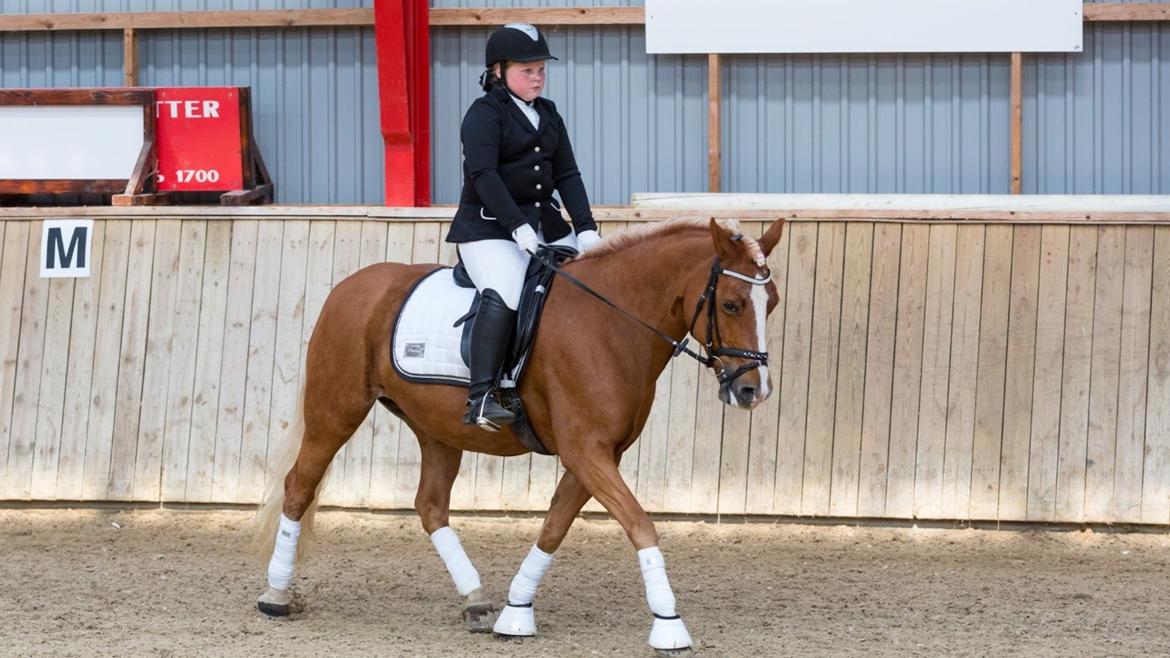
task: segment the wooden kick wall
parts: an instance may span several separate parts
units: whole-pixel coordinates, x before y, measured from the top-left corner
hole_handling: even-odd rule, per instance
[[[750,414],[719,404],[715,381],[692,362],[677,360],[659,380],[657,402],[643,435],[622,461],[622,471],[641,502],[652,512],[1170,524],[1170,226],[792,220],[771,261],[782,282],[782,302],[767,324],[775,395]],[[0,500],[255,503],[264,491],[266,468],[294,414],[305,344],[329,288],[349,273],[376,261],[451,262],[455,252],[441,240],[447,225],[434,216],[414,218],[155,218],[143,214],[96,219],[91,278],[50,280],[38,277],[39,219],[8,217],[0,229]],[[323,503],[362,508],[411,508],[420,457],[409,429],[379,407],[335,460]],[[483,510],[545,509],[560,469],[554,457],[526,456],[507,459],[467,454],[454,491],[454,508]],[[764,224],[744,221],[746,231],[759,235]],[[601,230],[611,234],[626,224],[608,221]]]

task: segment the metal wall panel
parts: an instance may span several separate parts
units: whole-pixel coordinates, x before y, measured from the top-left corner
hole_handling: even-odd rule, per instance
[[[723,61],[723,190],[738,192],[1004,193],[1009,188],[1009,61],[1004,55],[726,56]],[[287,29],[141,32],[141,84],[251,84],[258,142],[277,183],[278,201],[293,203],[380,203],[383,195],[382,148],[378,127],[376,67],[372,29]],[[1163,166],[1170,149],[1170,24],[1089,24],[1082,55],[1025,55],[1023,190],[1033,193],[1170,193],[1170,168]],[[707,191],[706,57],[698,56],[646,56],[642,27],[550,27],[550,46],[561,59],[550,64],[547,94],[565,115],[593,202],[623,205],[634,191]],[[437,28],[432,31],[432,193],[435,203],[455,203],[462,183],[458,128],[463,112],[476,96],[486,28]],[[0,86],[15,87],[118,85],[121,79],[121,33],[115,32],[0,34]],[[78,1],[0,0],[3,13],[59,11],[150,11],[370,6],[370,0],[233,2],[96,0]],[[639,5],[635,0],[433,0],[433,7]]]

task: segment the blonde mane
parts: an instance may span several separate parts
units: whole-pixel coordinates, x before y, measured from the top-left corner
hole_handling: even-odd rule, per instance
[[[648,223],[625,229],[609,235],[596,247],[574,260],[585,260],[615,253],[647,240],[661,238],[692,230],[707,231],[710,219],[696,218],[679,218],[662,222]],[[715,220],[733,235],[740,234],[746,250],[753,256],[760,254],[762,259],[762,251],[756,239],[742,234],[738,221],[732,219],[722,220]]]

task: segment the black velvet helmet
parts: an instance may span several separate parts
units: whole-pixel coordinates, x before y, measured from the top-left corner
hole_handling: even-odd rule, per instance
[[[545,37],[535,26],[524,23],[509,23],[493,32],[488,39],[485,51],[485,67],[489,68],[497,62],[513,61],[525,63],[558,58],[551,55]]]

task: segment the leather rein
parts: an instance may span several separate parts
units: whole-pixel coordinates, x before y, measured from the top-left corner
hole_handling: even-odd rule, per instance
[[[718,276],[728,276],[755,285],[765,285],[771,281],[771,273],[764,277],[751,277],[722,267],[717,255],[713,262],[705,289],[697,302],[688,327],[688,334],[693,335],[700,315],[705,307],[707,311],[706,328],[706,339],[702,346],[704,355],[688,348],[689,338],[677,341],[640,318],[622,308],[575,277],[560,268],[541,252],[535,258],[560,276],[648,330],[673,347],[672,359],[684,353],[708,368],[715,370],[720,386],[720,392],[726,394],[735,380],[743,374],[768,364],[768,353],[764,351],[755,351],[723,346],[716,314]],[[749,361],[729,373],[721,357],[745,358]]]

